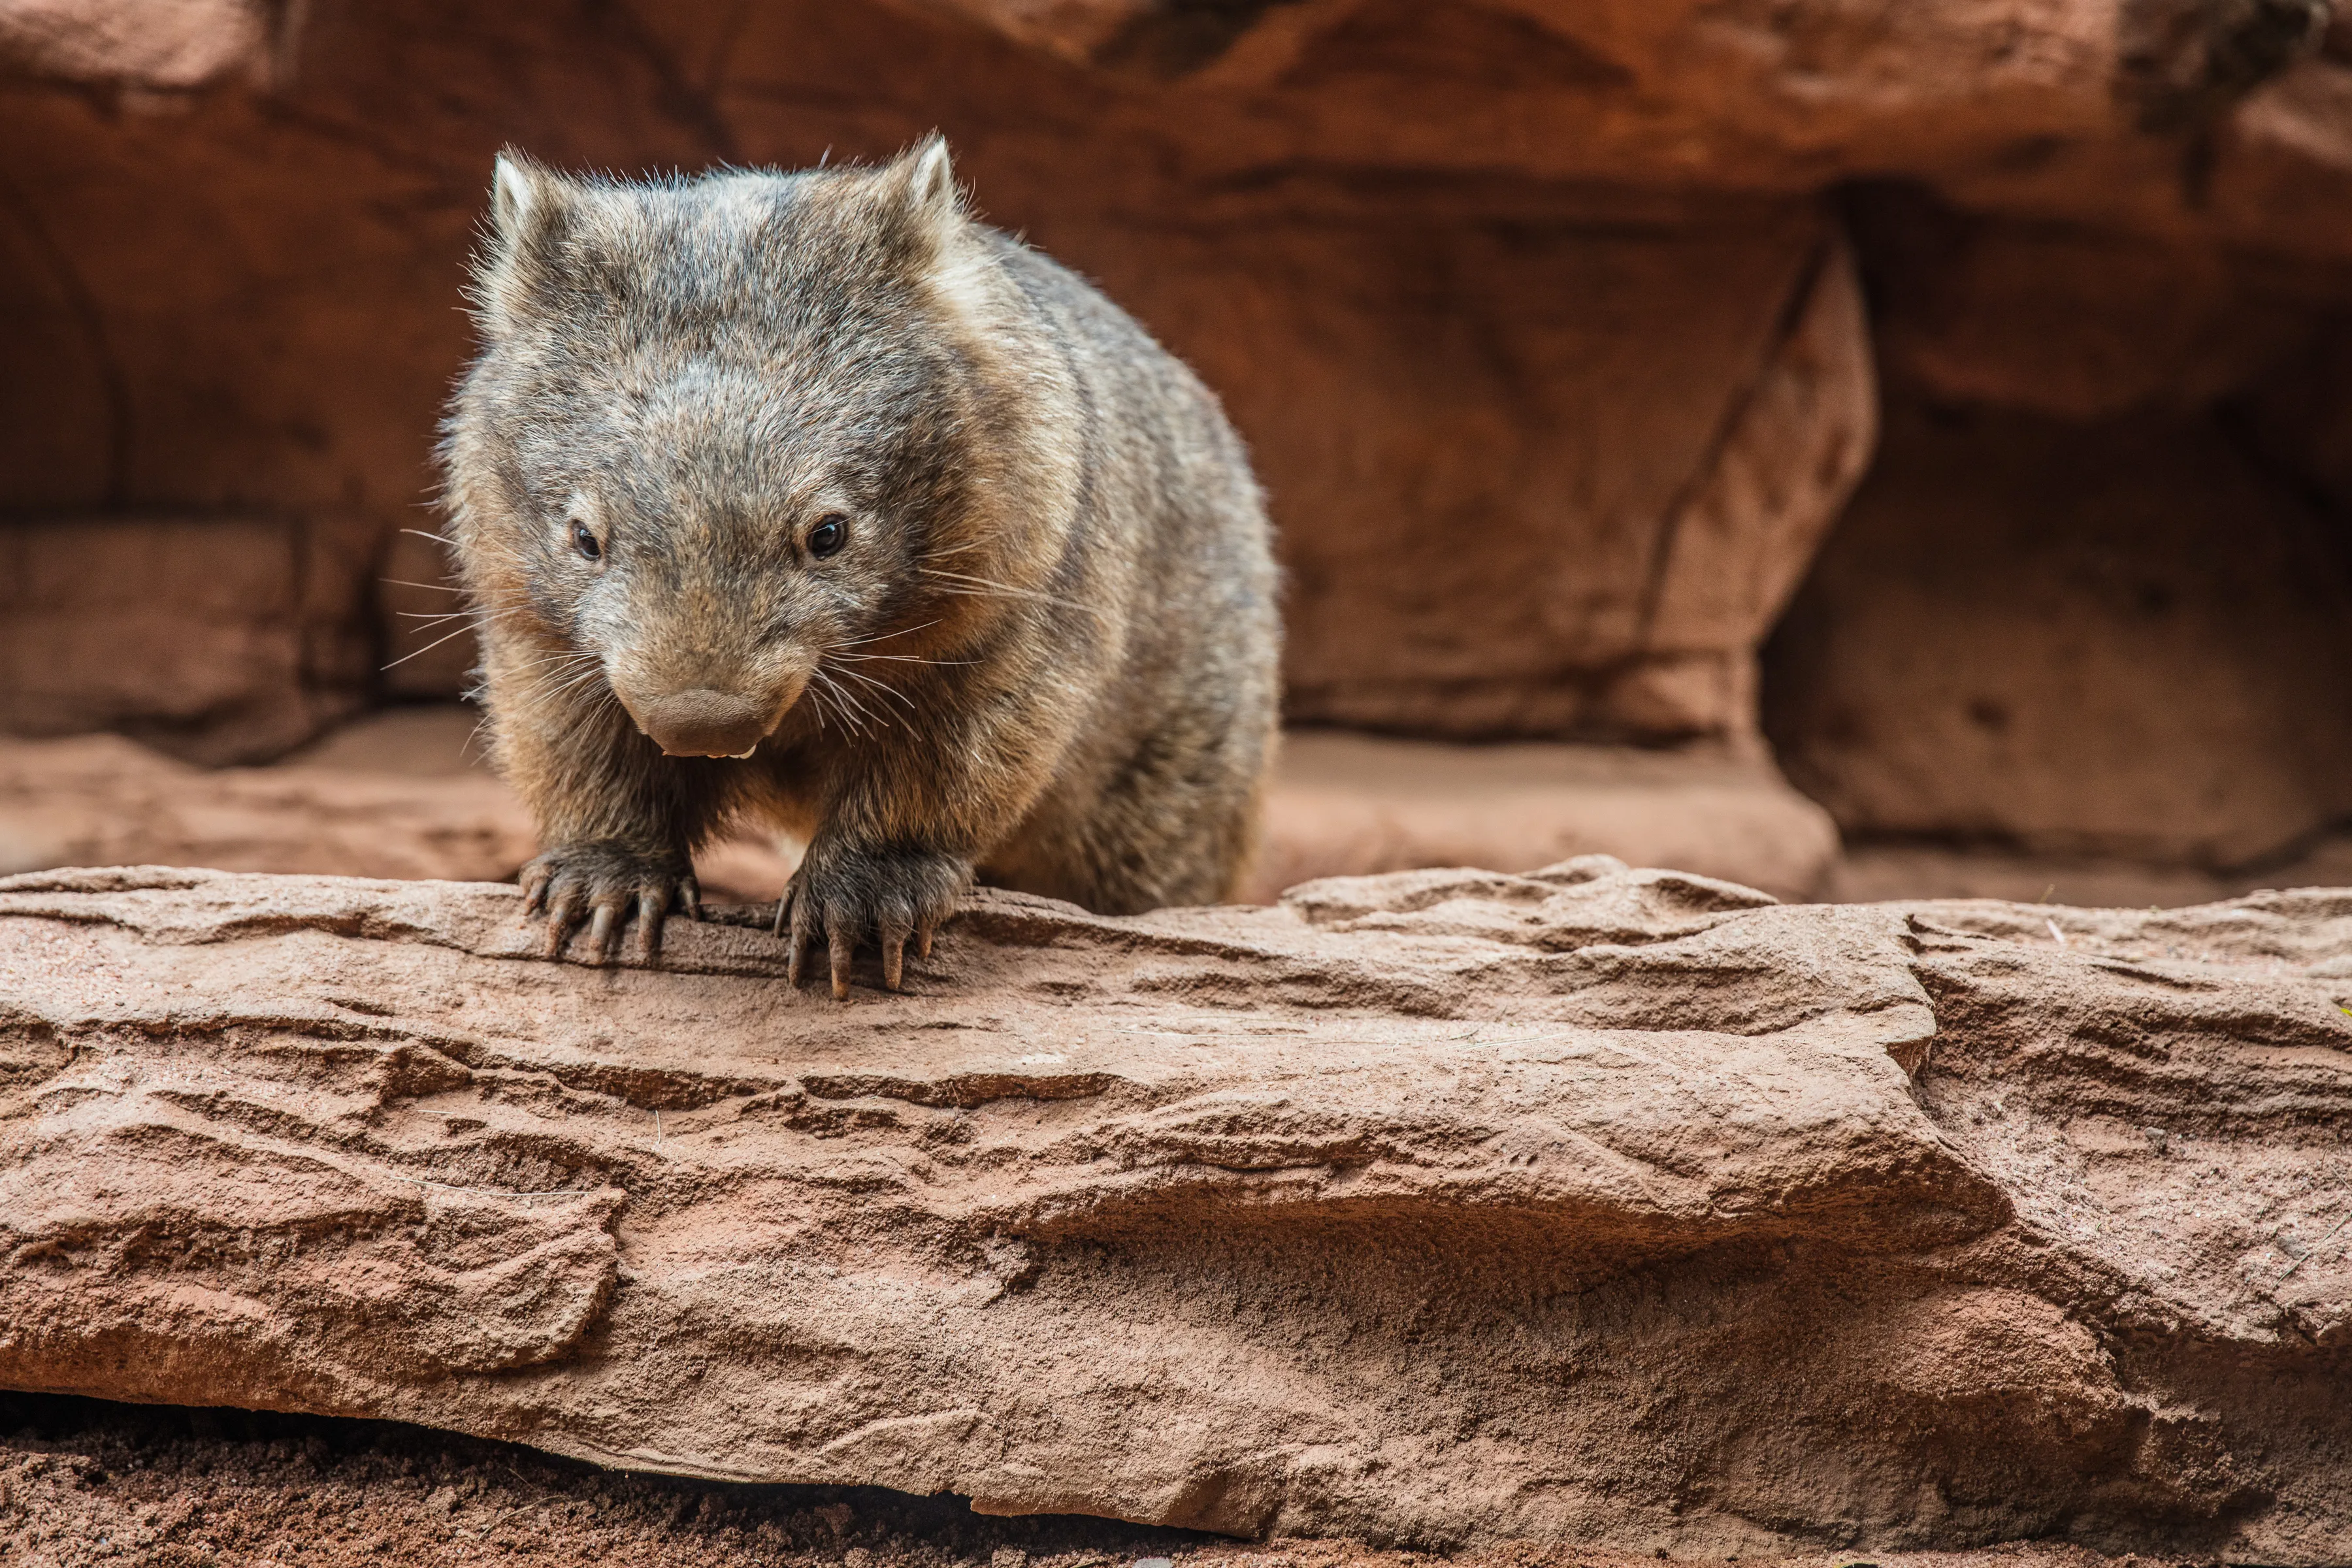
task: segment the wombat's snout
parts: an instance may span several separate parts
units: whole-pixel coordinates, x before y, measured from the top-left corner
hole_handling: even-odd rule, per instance
[[[679,756],[739,757],[749,753],[772,727],[777,714],[772,703],[729,692],[698,687],[631,705],[640,728],[668,754]]]

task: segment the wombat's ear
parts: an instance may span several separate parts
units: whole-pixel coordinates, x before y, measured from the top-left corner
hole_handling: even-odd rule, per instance
[[[510,147],[499,153],[494,164],[491,211],[493,232],[503,247],[515,248],[546,226],[561,208],[565,192],[564,182]]]
[[[495,160],[492,193],[492,221],[497,233],[509,240],[523,228],[538,195],[538,171],[511,149],[501,151]]]
[[[476,265],[476,291],[483,330],[493,338],[504,335],[525,312],[535,285],[542,281],[549,266],[544,241],[560,229],[573,189],[569,183],[509,148],[499,153],[493,171],[490,240]]]
[[[967,216],[945,139],[935,130],[883,168],[879,176],[882,199],[904,224],[909,237],[936,248],[963,225]]]

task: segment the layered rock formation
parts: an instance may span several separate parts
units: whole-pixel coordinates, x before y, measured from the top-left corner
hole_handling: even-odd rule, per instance
[[[651,1470],[962,1491],[985,1510],[1080,1510],[1246,1533],[1349,1532],[1423,1544],[1519,1537],[1714,1553],[1798,1545],[1944,1545],[2054,1533],[2098,1545],[2317,1564],[2352,1552],[2352,1232],[2340,1147],[2352,1094],[2352,899],[2307,891],[2158,916],[1988,904],[1790,908],[1731,885],[1588,859],[1532,875],[1423,873],[1307,884],[1280,905],[1107,920],[1013,894],[977,897],[903,996],[861,989],[849,1005],[784,989],[781,945],[757,928],[678,925],[659,968],[535,963],[512,889],[126,870],[35,874],[0,884],[0,1381],[13,1387],[402,1417]]]
[[[1793,778],[1858,836],[1964,835],[2045,853],[2104,855],[2217,868],[2275,863],[2352,808],[2352,575],[2307,509],[2206,417],[2155,412],[2087,426],[1997,410],[1934,410],[1910,405],[1889,423],[1886,462],[1862,490],[1772,645],[1766,725]]]
[[[375,601],[356,626],[379,665],[425,647],[404,620],[448,607],[418,523],[436,410],[467,348],[456,292],[493,150],[510,141],[558,163],[628,170],[881,155],[940,125],[988,213],[1099,278],[1222,391],[1259,458],[1286,542],[1294,717],[1432,737],[1671,741],[1753,729],[1756,651],[1870,457],[1877,421],[1874,339],[1898,395],[2074,420],[2260,405],[2216,457],[2184,451],[2164,523],[2130,545],[2168,574],[2206,571],[2212,531],[2235,526],[2230,467],[2260,448],[2257,512],[2333,538],[2352,489],[2339,321],[2352,297],[2352,37],[2321,0],[1943,0],[1904,5],[1521,1],[862,0],[856,4],[461,5],[0,3],[0,124],[14,153],[0,202],[0,492],[9,514],[263,517],[294,528],[334,602]],[[1936,682],[1885,679],[1864,702],[1886,755],[1853,760],[1838,728],[1851,693],[1793,689],[1779,737],[1853,829],[2101,837],[2126,810],[2098,760],[2026,753],[2036,812],[2009,812],[2006,781],[1973,760],[1899,822],[1877,772],[1972,732]],[[292,743],[240,718],[266,709],[289,734],[373,694],[448,695],[463,677],[464,638],[373,676],[346,657],[179,671],[144,700],[86,663],[80,723],[126,726],[211,759]],[[2193,776],[2158,805],[2163,853],[2306,833],[2341,805],[2295,781],[2334,771],[2352,719],[2301,696],[2245,761],[2250,799],[2202,805]],[[1922,612],[1997,687],[2038,679],[2034,650],[1974,636],[1966,603]],[[2030,492],[2065,475],[2064,447],[1997,420],[1980,460]],[[1988,483],[1949,499],[1950,523],[1998,556],[2012,491]],[[1897,668],[1906,625],[1825,616],[1846,658]],[[2266,642],[2228,661],[2266,687],[2342,657],[2341,629],[2322,655]],[[1911,444],[1890,452],[1884,495],[1916,496],[1940,459]],[[2027,587],[2063,599],[2063,561],[2015,562]],[[2156,746],[2244,746],[2243,730],[2152,735]],[[1867,597],[1887,584],[1880,550],[1842,579]]]
[[[2341,372],[2342,268],[1967,216],[1918,198],[1881,193],[1857,202],[1878,308],[1878,343],[1890,406],[1880,458],[1779,630],[1768,660],[1766,726],[1790,773],[1857,836],[1966,837],[2037,851],[2125,856],[2210,870],[2276,865],[2352,810],[2352,495],[2341,432],[2352,384]]]

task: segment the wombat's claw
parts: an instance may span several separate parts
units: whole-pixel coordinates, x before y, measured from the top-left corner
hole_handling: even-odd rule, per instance
[[[560,959],[574,929],[586,919],[594,963],[606,964],[618,959],[626,924],[633,909],[641,931],[646,963],[657,962],[664,921],[674,904],[690,919],[701,919],[698,889],[690,873],[677,870],[672,864],[614,846],[590,844],[549,851],[525,866],[521,876],[525,918],[544,915],[544,956]]]
[[[933,933],[928,927],[916,931],[896,923],[879,930],[885,988],[895,993],[903,990],[905,947],[911,935],[918,941],[918,957],[929,959]],[[835,1000],[847,1000],[856,940],[837,931],[825,934],[831,989]],[[816,943],[817,932],[796,921],[796,929],[789,938],[792,945],[788,965],[788,985],[797,988],[801,983],[806,952]]]
[[[846,1000],[856,949],[869,934],[879,943],[885,988],[902,991],[907,943],[915,942],[919,959],[929,957],[937,926],[950,912],[968,874],[956,861],[919,856],[908,860],[862,861],[840,856],[829,875],[805,862],[779,903],[774,926],[788,940],[788,985],[799,987],[810,952],[823,942],[835,999]]]

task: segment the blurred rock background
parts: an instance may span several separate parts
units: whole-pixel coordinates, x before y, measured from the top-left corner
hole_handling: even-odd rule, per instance
[[[0,0],[0,864],[136,858],[394,875],[502,876],[529,851],[529,826],[466,759],[466,637],[428,648],[450,604],[429,503],[436,415],[469,346],[458,293],[496,149],[615,172],[881,157],[939,126],[985,214],[1097,279],[1219,390],[1257,456],[1288,568],[1290,752],[1273,797],[1261,894],[1307,875],[1470,860],[1516,869],[1591,849],[1733,878],[1789,896],[2042,895],[2077,902],[2185,902],[2252,885],[2352,879],[2352,21],[2321,0]],[[788,861],[756,843],[715,852],[715,886],[772,894]]]

